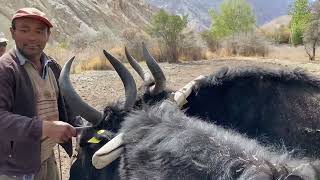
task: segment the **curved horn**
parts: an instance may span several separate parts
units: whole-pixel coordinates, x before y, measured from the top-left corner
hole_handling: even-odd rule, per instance
[[[103,114],[90,106],[85,102],[84,102],[74,89],[70,80],[70,69],[73,61],[75,57],[72,57],[63,67],[63,68],[60,74],[59,83],[60,88],[62,93],[69,105],[72,109],[72,112],[76,114],[74,115],[79,115],[86,119],[88,121],[95,125],[99,123],[102,119],[103,118]]]
[[[124,144],[123,139],[123,133],[121,133],[115,137],[110,141],[103,146],[98,150],[95,152],[92,158],[92,163],[95,168],[100,169],[104,168],[105,167],[111,163],[121,155],[124,149],[122,146]]]
[[[140,65],[139,65],[138,61],[133,58],[129,53],[127,49],[127,47],[125,47],[125,53],[128,60],[130,64],[133,68],[139,75],[143,80],[145,84],[149,84],[153,82],[154,82],[154,81],[149,73],[144,71]]]
[[[142,43],[143,50],[143,54],[146,60],[146,63],[151,72],[153,76],[155,81],[155,85],[150,90],[150,92],[154,94],[157,94],[162,93],[166,86],[166,79],[164,74],[162,70],[156,61],[151,55],[147,49],[144,43]]]
[[[135,82],[132,76],[125,66],[118,60],[110,54],[107,51],[103,50],[104,55],[105,55],[112,65],[120,77],[124,85],[125,89],[125,93],[126,99],[125,104],[125,108],[130,108],[134,106],[136,99],[137,95],[137,91]]]

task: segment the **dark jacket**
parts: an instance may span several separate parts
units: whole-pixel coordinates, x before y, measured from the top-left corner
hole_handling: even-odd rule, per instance
[[[31,81],[26,71],[23,66],[21,66],[13,48],[12,50],[11,50],[0,58],[0,174],[13,175],[18,175],[34,173],[38,171],[40,167],[40,142],[42,134],[42,121],[36,117],[36,104],[34,94],[32,87]],[[58,101],[59,117],[60,119],[69,123],[63,98],[59,93]],[[59,65],[53,60],[49,65],[58,80],[61,69]],[[70,156],[72,153],[72,146],[71,141],[63,145]]]

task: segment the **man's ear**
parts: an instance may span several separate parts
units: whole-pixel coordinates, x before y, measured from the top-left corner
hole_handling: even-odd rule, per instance
[[[48,42],[50,38],[51,32],[50,27],[47,31],[47,42]]]
[[[15,39],[14,30],[11,26],[10,29],[12,39],[16,40]]]

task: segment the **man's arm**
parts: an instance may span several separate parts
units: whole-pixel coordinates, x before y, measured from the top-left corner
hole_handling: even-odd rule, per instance
[[[42,135],[42,121],[41,121],[35,117],[31,118],[10,112],[13,108],[15,85],[14,68],[5,66],[4,63],[0,63],[0,138],[4,138],[8,139],[25,141],[23,140],[34,141],[39,141]]]
[[[14,99],[15,97],[14,95],[16,83],[15,85],[14,69],[5,65],[6,64],[0,61],[0,138],[12,140],[17,141],[40,141],[41,137],[49,137],[54,139],[58,142],[63,142],[69,139],[76,134],[75,130],[72,126],[67,123],[59,121],[43,121],[37,118],[36,116],[32,118],[12,113]]]

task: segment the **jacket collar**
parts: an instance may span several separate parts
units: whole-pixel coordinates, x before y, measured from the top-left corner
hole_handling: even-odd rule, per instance
[[[42,75],[41,75],[44,80],[47,76],[47,74],[49,62],[51,62],[50,58],[48,58],[48,57],[43,51],[40,58],[41,63],[43,66],[43,68]],[[17,58],[17,63],[19,63],[22,67],[26,62],[30,62],[26,57],[22,55],[20,51],[15,47],[14,49],[13,47],[13,51]]]

